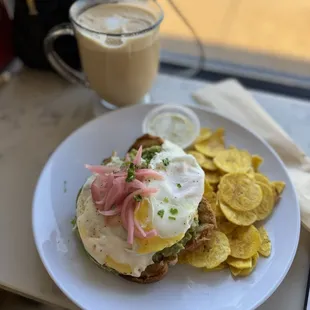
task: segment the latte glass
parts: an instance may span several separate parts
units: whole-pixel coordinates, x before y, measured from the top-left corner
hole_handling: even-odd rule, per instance
[[[71,82],[81,84],[94,90],[98,95],[102,104],[109,109],[131,105],[147,101],[148,93],[157,74],[159,63],[159,28],[163,18],[163,11],[157,2],[153,0],[120,0],[116,1],[102,0],[79,0],[72,5],[69,12],[71,23],[62,24],[53,28],[48,34],[44,43],[46,55],[51,64],[60,75]],[[55,40],[61,36],[76,36],[83,72],[78,71],[68,66],[55,51],[54,46]]]

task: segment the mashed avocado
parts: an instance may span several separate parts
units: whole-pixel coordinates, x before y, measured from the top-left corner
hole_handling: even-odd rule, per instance
[[[165,258],[176,255],[177,254],[182,250],[186,247],[185,246],[190,240],[195,239],[196,235],[196,231],[198,227],[198,220],[196,217],[191,227],[186,232],[184,237],[178,242],[170,247],[165,248],[162,250],[154,254],[153,259],[154,263],[159,262],[164,258]]]

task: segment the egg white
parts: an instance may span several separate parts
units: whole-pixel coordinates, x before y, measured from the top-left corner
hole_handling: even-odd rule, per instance
[[[149,199],[150,203],[149,214],[152,220],[153,227],[156,229],[160,237],[164,238],[168,238],[185,233],[191,227],[198,205],[202,198],[204,189],[204,172],[199,165],[194,157],[185,153],[180,147],[166,140],[162,147],[162,152],[156,154],[150,163],[150,167],[159,172],[164,176],[164,180],[152,180],[148,183],[147,187],[154,187],[160,190]],[[164,210],[164,214],[162,217],[158,215],[159,210]],[[167,159],[169,163],[166,167],[163,162]]]
[[[105,226],[104,217],[98,213],[91,197],[90,188],[94,176],[89,178],[82,189],[77,202],[77,226],[81,239],[86,250],[99,264],[105,264],[121,273],[139,277],[146,267],[153,263],[152,258],[155,253],[174,244],[183,238],[186,232],[191,226],[204,190],[204,173],[193,156],[187,154],[179,147],[168,141],[164,141],[161,152],[156,154],[150,163],[150,167],[164,175],[164,180],[150,180],[146,183],[148,187],[156,187],[159,191],[153,196],[144,200],[142,204],[148,209],[140,214],[139,222],[146,228],[157,230],[159,236],[147,240],[135,239],[132,247],[127,244],[127,232],[120,224],[115,226]],[[116,163],[121,164],[119,158],[113,158]],[[169,161],[169,165],[164,165],[165,158]],[[162,216],[157,213],[161,210],[165,211]]]

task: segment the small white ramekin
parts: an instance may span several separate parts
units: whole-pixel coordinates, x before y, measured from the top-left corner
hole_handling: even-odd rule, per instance
[[[180,114],[188,119],[193,126],[192,133],[187,141],[179,142],[170,141],[177,144],[184,149],[185,149],[192,145],[200,132],[200,123],[199,119],[195,113],[188,107],[184,106],[179,106],[175,104],[163,104],[151,110],[146,116],[143,121],[142,126],[143,133],[149,133],[155,135],[159,135],[155,132],[151,131],[149,127],[150,127],[151,120],[157,117],[161,114],[171,113],[175,113]],[[160,137],[164,139],[167,137]]]

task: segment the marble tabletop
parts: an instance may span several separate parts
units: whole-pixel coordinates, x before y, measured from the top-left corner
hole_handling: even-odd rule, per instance
[[[31,208],[33,191],[40,172],[49,156],[61,141],[77,128],[94,117],[94,107],[97,114],[104,112],[96,103],[96,99],[92,91],[68,83],[52,73],[41,72],[24,69],[7,84],[0,88],[0,195],[1,199],[0,212],[0,286],[7,289],[37,300],[71,309],[77,309],[60,291],[49,277],[43,266],[35,249],[31,227]],[[310,102],[304,101],[253,91],[254,97],[279,123],[306,152],[310,156]],[[278,289],[260,309],[264,310],[279,309],[302,309],[310,260],[310,234],[302,229],[298,251],[292,267],[284,281]],[[163,75],[159,75],[151,93],[154,102],[173,102],[183,104],[194,104],[190,96],[191,92],[203,86],[205,82],[184,79]]]

